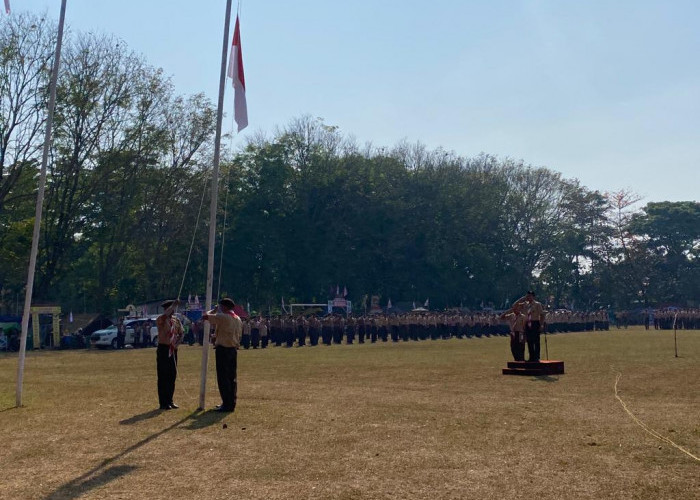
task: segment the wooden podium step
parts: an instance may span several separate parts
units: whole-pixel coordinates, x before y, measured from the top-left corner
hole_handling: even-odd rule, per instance
[[[565,373],[563,361],[553,360],[542,360],[538,362],[512,361],[507,363],[507,367],[502,370],[503,375],[514,375],[537,376],[559,374],[563,374]]]

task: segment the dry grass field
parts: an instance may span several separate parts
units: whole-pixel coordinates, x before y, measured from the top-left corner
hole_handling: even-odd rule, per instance
[[[517,377],[500,375],[510,357],[506,337],[400,343],[240,351],[238,406],[234,415],[197,411],[201,348],[183,346],[175,395],[180,410],[156,411],[155,349],[110,351],[65,351],[28,353],[25,375],[24,408],[14,408],[17,355],[0,354],[0,499],[232,499],[581,499],[698,499],[700,490],[700,331],[678,331],[679,357],[674,357],[673,333],[633,329],[604,332],[549,335],[549,357],[566,361],[566,375],[543,377]],[[219,404],[211,355],[207,388],[207,407]],[[660,436],[646,432],[633,416]]]

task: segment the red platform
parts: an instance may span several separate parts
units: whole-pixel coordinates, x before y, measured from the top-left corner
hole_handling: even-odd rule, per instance
[[[560,374],[564,374],[565,373],[563,361],[551,360],[542,360],[538,362],[514,361],[507,363],[508,368],[504,368],[501,372],[505,375],[515,375],[536,376]]]

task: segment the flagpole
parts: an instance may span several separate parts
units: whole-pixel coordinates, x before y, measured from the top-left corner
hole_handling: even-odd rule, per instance
[[[43,206],[48,158],[50,146],[56,95],[57,78],[59,69],[66,8],[66,0],[62,0],[59,21],[54,61],[49,88],[50,92],[47,114],[44,144],[37,200],[30,258],[24,304],[17,375],[16,398],[16,407],[22,407],[22,392],[28,327],[34,281]]]
[[[216,124],[214,157],[213,162],[210,213],[209,242],[208,256],[207,283],[205,308],[206,312],[212,309],[212,295],[214,268],[214,256],[216,229],[216,221],[218,198],[218,183],[221,141],[221,135],[226,77],[228,48],[232,0],[227,0],[225,17],[221,63],[220,80]],[[199,410],[205,409],[206,378],[209,348],[209,323],[205,321],[204,326],[200,382]]]

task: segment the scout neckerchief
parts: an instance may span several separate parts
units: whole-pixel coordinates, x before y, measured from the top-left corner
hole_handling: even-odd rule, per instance
[[[169,357],[173,356],[176,350],[177,346],[178,328],[176,327],[176,323],[170,316],[168,319],[170,325],[169,336]]]

